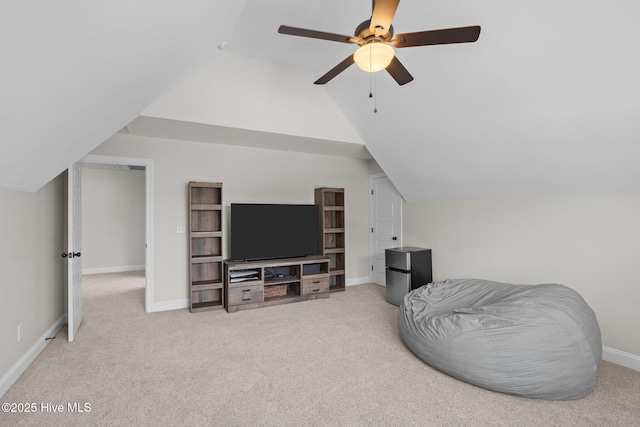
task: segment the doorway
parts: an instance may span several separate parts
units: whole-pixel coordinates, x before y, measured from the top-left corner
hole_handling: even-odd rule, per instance
[[[402,197],[388,177],[383,173],[370,175],[369,179],[370,189],[369,201],[370,237],[369,241],[370,275],[371,282],[379,285],[386,286],[385,253],[386,249],[402,246]]]
[[[93,166],[89,164],[82,169],[82,267],[83,282],[89,275],[138,271],[138,277],[145,268],[145,175],[144,167],[125,168],[108,165]],[[140,295],[140,310],[144,310],[144,295]]]
[[[79,167],[86,168],[117,169],[138,170],[144,171],[145,185],[144,183],[145,215],[144,226],[145,232],[144,243],[145,247],[144,262],[145,287],[144,298],[144,302],[145,312],[151,312],[155,311],[153,301],[153,270],[153,181],[154,177],[153,160],[149,159],[99,155],[90,154],[81,159],[78,163]]]

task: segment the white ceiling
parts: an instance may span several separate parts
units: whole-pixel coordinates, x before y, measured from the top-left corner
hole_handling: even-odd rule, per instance
[[[0,187],[34,192],[115,133],[171,88],[213,60],[219,53],[215,46],[231,33],[244,5],[244,1],[183,0],[179,1],[127,0],[76,1],[72,0],[0,1]]]
[[[477,43],[397,49],[396,54],[416,80],[400,88],[385,72],[369,75],[352,66],[318,91],[325,89],[372,154],[408,201],[507,197],[640,190],[640,124],[640,27],[634,21],[640,13],[640,4],[627,0],[602,1],[552,1],[462,0],[451,2],[428,0],[402,0],[394,20],[395,33],[473,25],[483,26]],[[370,13],[370,0],[247,0],[162,2],[140,1],[135,3],[120,1],[83,3],[38,1],[3,2],[0,8],[1,72],[0,87],[1,138],[0,187],[34,190],[131,121],[175,86],[216,58],[218,43],[228,38],[227,52],[301,70],[311,75],[308,85],[354,51],[351,45],[277,34],[277,27],[282,24],[349,35]],[[372,85],[378,112],[373,114],[374,101],[367,96]]]

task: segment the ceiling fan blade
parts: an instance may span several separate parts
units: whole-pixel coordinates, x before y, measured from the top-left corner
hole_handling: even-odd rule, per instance
[[[278,33],[283,34],[305,37],[339,42],[346,43],[357,43],[360,41],[357,37],[336,34],[318,31],[299,28],[282,25],[278,28]]]
[[[369,28],[370,32],[378,36],[387,34],[391,28],[391,24],[397,9],[400,0],[376,0],[373,4],[373,8],[371,20]]]
[[[481,26],[464,27],[436,30],[425,31],[412,33],[398,34],[391,39],[390,44],[396,48],[400,48],[417,46],[445,44],[474,42],[479,38]]]
[[[397,58],[398,57],[394,57],[391,62],[386,68],[388,72],[400,86],[411,82],[413,78],[406,68],[405,68]]]
[[[314,84],[320,85],[324,84],[328,82],[350,66],[355,62],[352,54],[348,57],[340,63],[314,82]]]

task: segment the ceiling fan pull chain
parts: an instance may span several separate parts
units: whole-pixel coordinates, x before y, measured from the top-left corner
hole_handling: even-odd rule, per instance
[[[374,98],[374,108],[373,112],[376,113],[377,113],[377,78],[374,74],[373,78],[374,80],[374,91],[376,95]]]
[[[374,99],[374,113],[377,113],[377,101],[373,94],[373,93],[378,91],[377,90],[377,80],[374,72],[369,72],[370,80],[370,90],[369,97]],[[369,60],[370,64],[369,65],[369,70],[373,69],[372,68],[372,60],[371,47],[371,43],[369,46],[370,51]],[[373,85],[373,89],[372,91],[372,87]]]
[[[373,88],[375,84],[375,76],[372,75],[375,73],[369,73],[370,81],[369,83],[370,87],[369,98],[373,98],[374,104],[374,113],[377,113],[376,103],[376,99],[374,96],[374,94],[375,90],[372,90],[372,86]]]
[[[372,84],[372,78],[373,80],[372,74],[374,73],[369,73],[370,80],[369,82],[370,86],[370,90],[369,97],[371,98],[373,97]],[[370,65],[370,69],[371,67],[371,55],[369,55]]]

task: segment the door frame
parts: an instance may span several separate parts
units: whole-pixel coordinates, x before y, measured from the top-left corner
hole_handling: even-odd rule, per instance
[[[373,199],[374,180],[380,178],[389,177],[383,172],[369,175],[369,192],[368,196],[369,202],[369,255],[368,259],[369,261],[369,279],[370,283],[374,283],[374,274],[372,268],[375,255],[374,234],[371,230],[374,226],[374,197]],[[402,229],[402,197],[398,209],[399,214],[398,233],[399,236],[398,245],[400,248],[402,245],[403,234]]]
[[[115,168],[133,166],[144,167],[145,173],[145,312],[154,312],[154,274],[154,226],[154,164],[152,159],[90,154],[82,158],[79,162],[83,167],[91,167],[91,164],[110,165]]]

